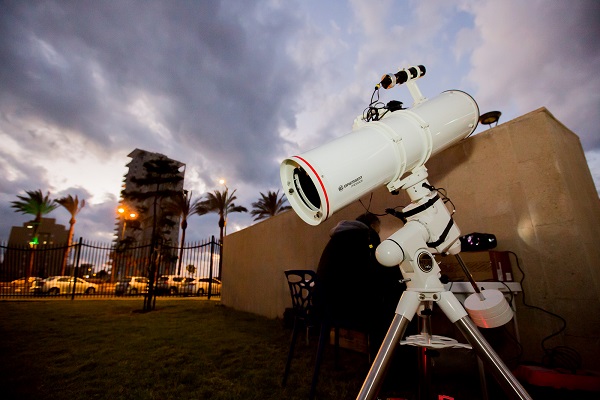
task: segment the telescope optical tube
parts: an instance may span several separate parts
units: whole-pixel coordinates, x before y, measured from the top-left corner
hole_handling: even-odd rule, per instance
[[[281,164],[280,175],[284,191],[290,204],[300,218],[310,225],[318,225],[337,211],[366,194],[381,186],[397,181],[406,173],[425,164],[431,156],[467,137],[475,130],[479,117],[479,110],[474,98],[461,91],[447,91],[412,108],[388,113],[378,121],[358,123],[352,132],[305,153],[287,158]]]

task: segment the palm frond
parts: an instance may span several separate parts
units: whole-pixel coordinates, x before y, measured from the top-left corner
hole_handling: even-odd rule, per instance
[[[44,196],[41,190],[33,191],[26,191],[27,196],[16,195],[21,200],[11,202],[11,207],[23,214],[28,214],[35,215],[37,220],[42,216],[49,213],[58,207],[58,205],[55,200],[50,199],[50,195],[49,193]]]
[[[261,198],[256,202],[252,203],[253,210],[251,212],[252,217],[253,215],[255,221],[267,218],[278,214],[282,212],[291,208],[289,205],[284,204],[288,201],[282,194],[281,198],[279,195],[279,191],[275,192],[269,191],[266,195],[261,192]]]
[[[57,203],[62,206],[70,213],[73,218],[81,211],[81,209],[85,207],[85,201],[83,198],[80,202],[77,195],[74,198],[71,194],[56,200],[56,204]]]

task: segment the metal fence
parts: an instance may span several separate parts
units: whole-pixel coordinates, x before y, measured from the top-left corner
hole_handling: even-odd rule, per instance
[[[80,240],[71,246],[47,244],[24,246],[0,243],[0,297],[23,296],[39,296],[46,295],[78,297],[93,296],[142,295],[147,292],[147,286],[126,288],[126,285],[135,285],[135,282],[146,282],[143,278],[149,278],[152,262],[156,263],[155,289],[158,295],[196,295],[219,296],[221,288],[219,265],[222,245],[213,237],[207,240],[188,244],[182,248],[165,245],[153,246],[149,244],[135,245],[123,243],[107,245]]]

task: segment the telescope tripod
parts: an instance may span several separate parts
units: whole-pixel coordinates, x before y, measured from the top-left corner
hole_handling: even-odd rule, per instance
[[[359,393],[357,400],[375,400],[387,369],[393,356],[394,350],[400,342],[410,321],[418,311],[437,303],[445,315],[462,333],[485,366],[493,374],[508,396],[522,400],[532,399],[483,336],[463,306],[451,291],[446,290],[439,279],[440,269],[433,254],[455,254],[461,266],[466,269],[460,258],[460,231],[454,223],[450,214],[438,192],[427,181],[427,169],[421,166],[405,179],[388,185],[389,190],[405,189],[412,202],[400,212],[388,208],[387,212],[403,220],[404,226],[379,245],[376,251],[377,260],[383,265],[390,267],[399,266],[407,288],[400,299],[393,319],[384,340]],[[470,307],[474,320],[484,324],[479,326],[498,326],[512,318],[512,312],[507,305],[503,308],[501,303],[488,308],[488,303],[494,296],[486,297],[471,280],[477,295],[476,307]],[[480,306],[484,312],[476,313],[472,311]],[[498,293],[501,300],[506,303],[504,297]],[[488,316],[493,323],[486,324]]]
[[[512,395],[516,399],[532,399],[489,344],[469,317],[465,310],[452,292],[446,291],[431,293],[414,290],[406,290],[400,300],[393,320],[356,400],[371,400],[375,399],[393,355],[395,349],[402,339],[410,321],[419,308],[426,302],[437,303],[448,318],[460,330],[486,367],[490,370],[507,394]]]

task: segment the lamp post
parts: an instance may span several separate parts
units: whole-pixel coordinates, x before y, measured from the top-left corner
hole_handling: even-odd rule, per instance
[[[134,220],[138,217],[136,213],[132,211],[128,211],[124,206],[120,206],[117,210],[120,216],[123,220],[123,225],[121,235],[121,240],[124,240],[125,238],[126,225],[128,220]]]
[[[126,248],[127,244],[125,241],[125,236],[127,224],[127,221],[134,220],[138,217],[137,213],[128,209],[126,206],[121,205],[117,208],[117,212],[123,223],[119,240],[117,248],[123,250]],[[110,280],[114,280],[117,271],[115,270]],[[124,254],[122,257],[119,257],[127,264],[126,258]],[[127,266],[126,264],[125,270],[125,277],[127,274]]]

